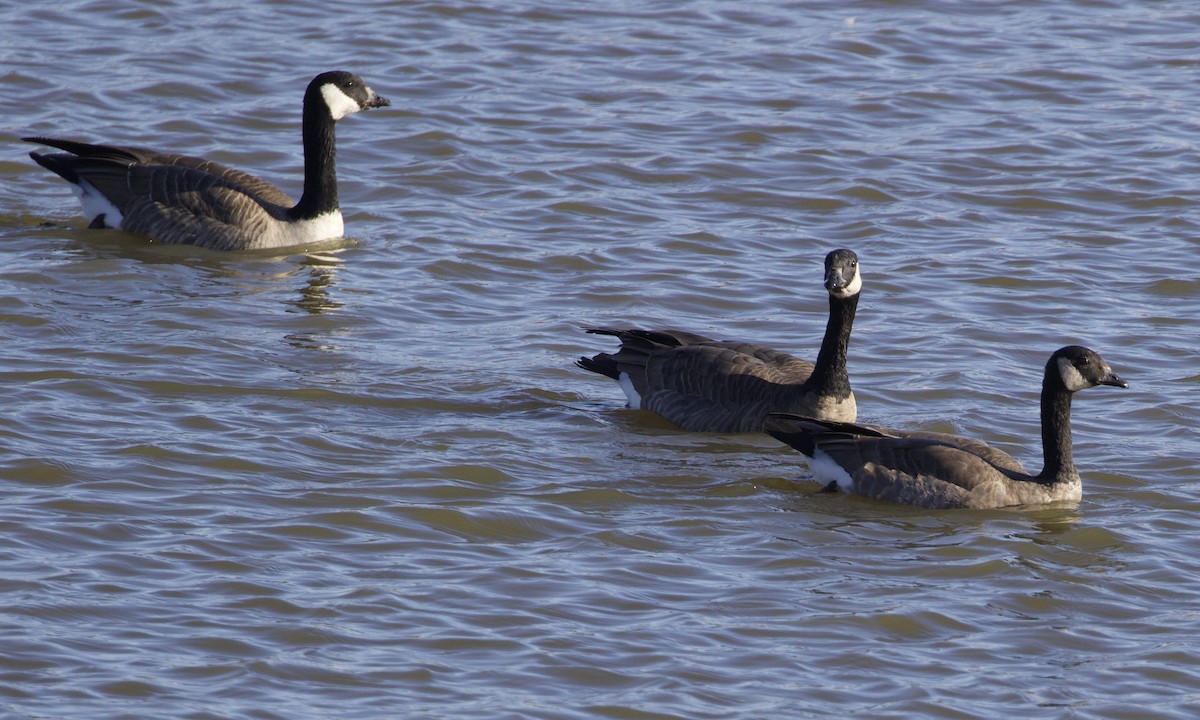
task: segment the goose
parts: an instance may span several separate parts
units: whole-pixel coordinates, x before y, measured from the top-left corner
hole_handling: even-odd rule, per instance
[[[305,244],[342,236],[344,225],[338,202],[335,167],[335,122],[350,113],[391,105],[353,73],[334,70],[317,75],[307,86],[303,102],[304,189],[299,203],[273,185],[250,174],[199,158],[138,148],[99,145],[47,137],[27,137],[22,140],[59,149],[64,153],[30,152],[31,159],[71,183],[91,228],[112,228],[147,237],[163,244],[189,244],[217,250],[247,250]]]
[[[629,408],[651,410],[686,431],[731,433],[760,431],[769,412],[790,412],[832,420],[851,422],[856,418],[856,405],[849,382],[846,365],[848,344],[862,283],[857,255],[848,249],[837,249],[826,255],[824,283],[829,295],[829,319],[815,364],[757,343],[720,341],[685,331],[585,327],[587,333],[617,337],[622,344],[615,354],[602,353],[577,360],[576,366],[617,380],[627,396]]]
[[[981,441],[943,433],[894,430],[873,426],[828,421],[791,414],[772,414],[765,423],[766,432],[810,457],[809,467],[819,481],[828,483],[827,489],[929,508],[993,508],[1018,505],[1036,505],[1064,501],[1076,502],[1082,497],[1082,482],[1073,462],[1070,413],[1073,392],[1101,385],[1129,387],[1094,350],[1079,346],[1066,346],[1054,352],[1046,364],[1041,395],[1041,420],[1044,466],[1038,475],[1029,474],[1012,456]]]

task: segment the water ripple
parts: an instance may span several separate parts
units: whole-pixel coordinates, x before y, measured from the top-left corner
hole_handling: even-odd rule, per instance
[[[710,2],[572,7],[522,0],[514,4],[370,2],[337,9],[307,2],[135,7],[103,2],[0,10],[11,37],[0,79],[10,154],[0,161],[0,324],[5,342],[0,571],[0,705],[15,716],[150,715],[300,717],[543,717],[982,716],[1191,717],[1197,702],[1195,484],[1196,221],[1195,12],[1184,3],[975,3],[730,5]],[[849,363],[864,419],[983,436],[1038,467],[1037,384],[1048,352],[1070,342],[1096,346],[1132,387],[1078,397],[1072,422],[1086,494],[1078,506],[938,514],[821,492],[797,454],[765,437],[688,435],[625,405],[616,385],[571,366],[575,357],[611,347],[579,328],[605,322],[669,325],[814,354],[827,316],[819,262],[841,245],[860,253],[866,280]],[[328,66],[356,69],[394,106],[339,124],[340,191],[350,239],[283,253],[221,255],[84,229],[65,187],[26,159],[19,137],[43,133],[185,150],[250,169],[300,194],[299,87]]]

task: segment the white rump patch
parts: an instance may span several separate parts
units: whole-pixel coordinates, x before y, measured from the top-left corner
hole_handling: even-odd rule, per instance
[[[92,185],[83,179],[80,183],[71,185],[73,190],[80,202],[83,212],[89,223],[93,223],[99,215],[104,214],[104,226],[108,228],[119,229],[123,221],[123,215],[115,205]]]
[[[850,475],[831,457],[819,448],[814,448],[814,454],[809,460],[808,464],[815,477],[823,484],[836,483],[840,491],[848,493],[852,492],[853,481]]]
[[[1061,357],[1057,361],[1058,369],[1063,382],[1066,389],[1073,392],[1092,387],[1094,385],[1087,381],[1069,359]]]
[[[637,410],[641,409],[641,396],[635,388],[631,379],[627,373],[622,372],[619,375],[618,381],[628,400],[628,404],[631,409]]]
[[[330,111],[332,117],[335,121],[362,109],[357,101],[347,95],[333,83],[326,83],[320,88],[323,98]]]

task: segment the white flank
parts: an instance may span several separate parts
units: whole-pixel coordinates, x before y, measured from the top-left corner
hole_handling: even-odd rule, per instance
[[[629,407],[636,410],[641,409],[641,399],[640,395],[634,387],[632,381],[627,373],[620,373],[618,381],[628,400]]]
[[[814,448],[814,456],[810,458],[808,464],[815,477],[823,484],[836,483],[838,488],[843,492],[848,493],[852,491],[853,481],[849,474],[826,453],[818,448]]]
[[[86,180],[76,184],[72,183],[71,186],[81,205],[83,212],[89,223],[93,223],[99,215],[104,214],[104,226],[108,228],[119,229],[123,220],[123,215],[115,205]]]
[[[332,83],[327,83],[321,87],[321,92],[325,102],[329,108],[332,118],[336,121],[350,114],[357,112],[361,109],[358,102],[345,94],[342,90]]]

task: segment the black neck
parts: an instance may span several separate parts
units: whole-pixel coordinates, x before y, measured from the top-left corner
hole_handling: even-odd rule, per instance
[[[299,202],[289,213],[295,219],[309,219],[338,209],[336,174],[335,123],[324,100],[313,92],[305,95],[303,112],[304,190]]]
[[[1073,480],[1077,475],[1073,460],[1071,430],[1070,425],[1071,393],[1062,386],[1057,377],[1050,377],[1051,372],[1057,373],[1057,368],[1048,368],[1041,395],[1041,427],[1043,447],[1044,467],[1037,479],[1046,484]]]
[[[850,397],[851,389],[846,365],[849,340],[859,296],[857,293],[848,297],[829,296],[830,314],[822,344],[815,363],[814,371],[803,387],[810,391],[814,390],[823,395],[830,395],[840,398]]]

